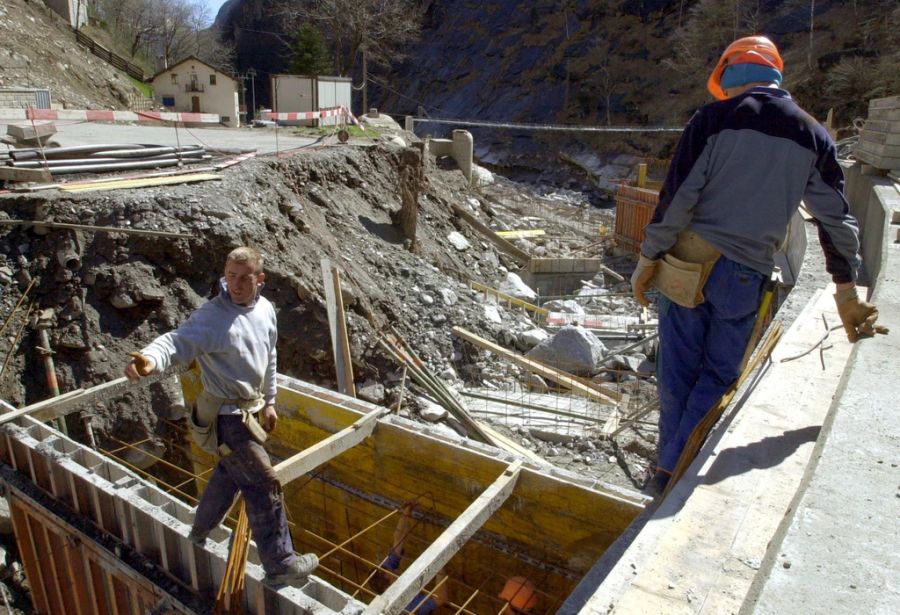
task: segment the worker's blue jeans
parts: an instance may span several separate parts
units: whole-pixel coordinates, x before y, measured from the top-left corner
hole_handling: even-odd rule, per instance
[[[272,466],[268,455],[263,446],[256,442],[242,422],[240,415],[219,415],[217,426],[219,443],[228,445],[232,452],[219,460],[198,504],[194,522],[194,533],[205,534],[220,524],[233,504],[239,490],[243,494],[252,537],[256,542],[260,559],[266,573],[270,575],[284,573],[296,559],[285,513],[283,493]]]
[[[660,403],[658,468],[672,473],[687,439],[697,424],[736,380],[758,309],[765,279],[763,274],[721,256],[715,265],[703,290],[706,301],[694,308],[683,308],[661,295],[659,303],[659,332],[660,336],[657,370]]]

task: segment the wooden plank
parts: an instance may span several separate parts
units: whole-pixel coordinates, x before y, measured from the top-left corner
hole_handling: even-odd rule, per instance
[[[25,182],[48,182],[52,181],[52,177],[49,171],[45,169],[28,169],[0,166],[0,181]]]
[[[496,235],[502,238],[508,239],[539,237],[546,235],[546,231],[542,229],[525,229],[522,230],[496,231]]]
[[[122,233],[124,234],[189,239],[195,238],[188,234],[118,227],[75,224],[69,223],[49,222],[38,220],[4,219],[0,219],[0,225],[30,225],[39,226],[47,228],[55,228],[81,230],[96,232]]]
[[[29,415],[37,420],[46,422],[59,417],[68,415],[99,397],[112,397],[122,393],[130,386],[145,386],[164,378],[171,374],[171,370],[163,373],[156,373],[142,379],[137,383],[131,383],[124,376],[87,389],[79,389],[25,407],[15,411],[0,415],[0,425],[6,423],[24,415]]]
[[[549,314],[549,310],[535,305],[518,298],[475,281],[468,282],[472,288],[479,291],[492,296],[507,303],[524,309],[531,312],[545,316]]]
[[[523,265],[527,265],[531,259],[531,255],[523,251],[510,242],[503,238],[498,236],[495,232],[479,220],[472,214],[456,204],[451,204],[454,213],[466,221],[477,231],[494,244],[502,251],[516,260]]]
[[[320,442],[275,465],[274,469],[279,480],[283,485],[306,474],[361,442],[371,435],[377,423],[378,418],[389,413],[388,409],[371,412],[351,425]]]
[[[531,372],[548,379],[568,389],[577,394],[602,403],[617,404],[623,395],[619,392],[602,385],[588,384],[581,381],[571,374],[517,354],[478,336],[460,327],[453,327],[452,332],[462,339],[509,360]]]
[[[321,264],[323,273],[327,312],[337,379],[338,391],[355,398],[355,390],[352,363],[349,346],[349,341],[340,283],[340,275],[337,269],[328,258],[323,258]]]
[[[402,573],[386,591],[372,601],[364,612],[367,615],[396,615],[402,613],[405,607],[426,584],[432,578],[443,568],[471,537],[504,503],[512,493],[521,472],[522,461],[516,461],[508,466],[502,474]]]
[[[218,180],[222,179],[221,175],[209,173],[188,174],[153,178],[122,180],[113,180],[103,183],[75,186],[62,186],[58,189],[62,192],[75,193],[90,191],[137,188],[176,184]]]
[[[869,102],[869,110],[878,109],[900,109],[900,96],[892,96],[883,98],[871,99]]]
[[[39,612],[50,613],[50,605],[42,575],[33,534],[29,522],[29,513],[20,503],[20,499],[10,495],[10,510],[16,541],[19,547],[26,576],[29,580],[31,598]]]

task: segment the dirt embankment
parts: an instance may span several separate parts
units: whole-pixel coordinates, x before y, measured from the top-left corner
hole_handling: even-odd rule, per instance
[[[559,196],[540,197],[501,179],[489,186],[470,190],[458,169],[426,158],[418,193],[419,206],[415,254],[401,231],[400,210],[412,149],[385,142],[374,146],[309,149],[294,157],[257,159],[226,170],[221,181],[179,186],[69,194],[53,191],[0,196],[0,217],[184,233],[184,239],[0,225],[0,245],[7,262],[0,264],[0,315],[8,316],[32,280],[35,284],[0,340],[0,357],[10,357],[0,381],[0,397],[18,407],[48,397],[40,340],[33,316],[45,316],[61,392],[102,383],[121,376],[128,354],[175,327],[211,295],[220,276],[225,255],[237,245],[254,245],[267,257],[265,295],[276,305],[279,323],[279,371],[334,389],[336,384],[320,260],[327,257],[341,268],[355,380],[362,396],[376,403],[395,406],[401,390],[401,369],[377,346],[377,334],[394,326],[436,374],[453,386],[491,381],[490,387],[517,387],[528,380],[524,373],[455,339],[450,328],[460,326],[513,349],[536,326],[519,312],[488,304],[464,282],[470,278],[496,287],[517,265],[454,214],[452,205],[462,207],[494,229],[539,224],[548,237],[520,243],[535,255],[554,257],[590,243],[598,251],[596,226],[557,216],[534,217],[525,213],[574,208],[560,203]],[[569,441],[563,452],[525,430],[517,430],[517,440],[565,467],[623,485],[639,485],[654,440],[623,443]],[[92,427],[102,442],[156,440],[158,449],[166,444],[166,421],[174,400],[163,386],[151,386],[92,406]],[[434,405],[421,401],[423,392],[407,380],[404,412],[414,416]],[[70,435],[85,441],[82,421],[69,417]],[[630,299],[616,299],[610,306],[627,313]],[[32,318],[26,325],[25,315],[30,306]]]
[[[373,148],[321,149],[283,160],[255,160],[225,171],[223,181],[163,188],[68,194],[54,192],[8,196],[0,202],[5,217],[187,233],[189,240],[102,233],[2,227],[0,241],[7,261],[1,271],[3,314],[8,314],[31,278],[36,282],[21,310],[14,317],[0,346],[13,354],[0,385],[0,396],[18,406],[48,396],[35,332],[29,327],[17,342],[15,333],[23,322],[25,306],[34,301],[34,314],[52,308],[49,331],[62,392],[118,378],[128,353],[182,322],[213,291],[227,251],[243,243],[255,246],[265,254],[267,275],[264,293],[277,305],[279,317],[279,370],[332,387],[334,375],[320,261],[326,256],[342,267],[355,373],[359,383],[393,369],[375,351],[374,331],[394,325],[438,372],[447,367],[454,351],[448,327],[458,324],[489,334],[492,326],[456,272],[477,272],[481,279],[496,278],[505,259],[453,218],[450,202],[464,201],[468,190],[459,171],[428,167],[420,199],[418,253],[413,255],[393,219],[400,207],[400,147],[380,146]],[[95,419],[95,427],[127,439],[154,429],[142,400],[115,402]],[[446,238],[453,231],[461,232],[474,247],[459,252]]]

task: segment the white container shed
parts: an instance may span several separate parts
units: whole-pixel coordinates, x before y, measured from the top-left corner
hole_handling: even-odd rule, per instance
[[[351,110],[352,98],[351,78],[331,76],[313,76],[278,74],[272,74],[270,80],[274,113],[311,112],[341,106]],[[290,125],[317,126],[335,125],[339,120],[338,116],[311,120],[295,120],[289,121],[279,120],[280,124]]]

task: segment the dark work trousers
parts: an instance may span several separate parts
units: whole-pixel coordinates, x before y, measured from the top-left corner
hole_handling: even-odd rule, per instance
[[[682,307],[661,296],[659,302],[659,350],[657,360],[657,372],[660,401],[658,469],[672,472],[691,432],[739,376],[740,365],[746,349],[760,303],[765,277],[761,273],[723,257],[717,261],[703,290],[705,301],[693,309]]]
[[[195,532],[206,533],[220,524],[233,504],[239,491],[243,494],[252,535],[257,545],[260,559],[266,573],[270,575],[283,573],[296,559],[286,518],[282,488],[277,480],[268,455],[263,446],[254,440],[242,421],[240,415],[219,415],[217,426],[219,443],[228,445],[232,452],[219,460],[203,493],[196,511],[194,525]]]

